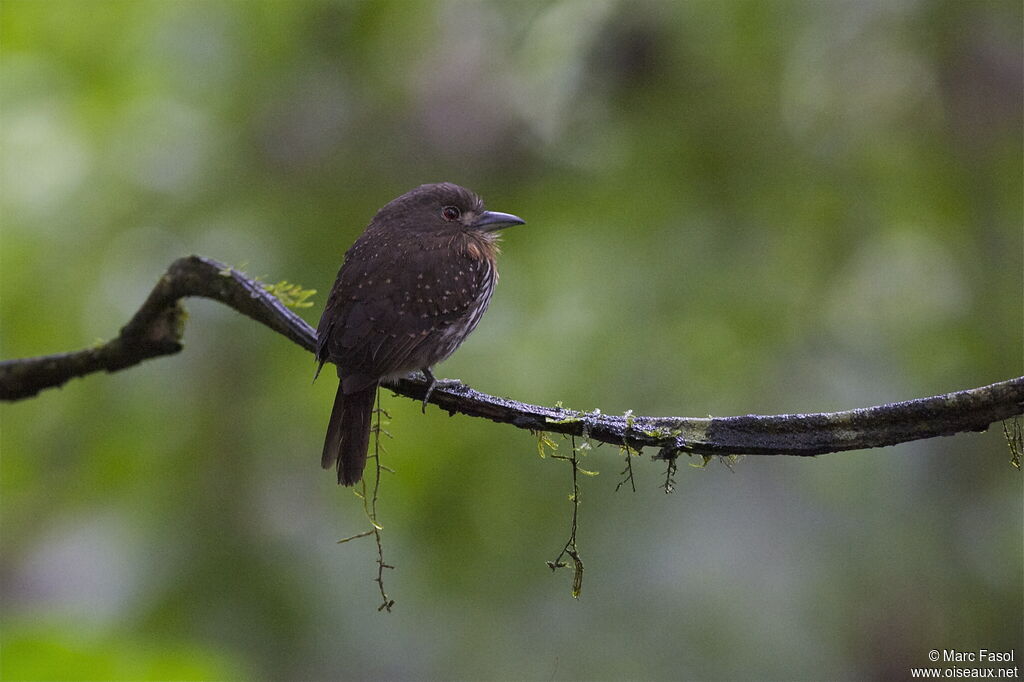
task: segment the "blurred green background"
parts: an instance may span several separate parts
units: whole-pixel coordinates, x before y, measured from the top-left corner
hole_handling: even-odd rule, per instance
[[[498,290],[478,331],[437,373],[519,400],[613,413],[698,416],[847,409],[978,386],[1022,374],[1022,14],[1020,2],[219,2],[5,2],[0,7],[2,90],[2,353],[7,358],[74,350],[117,334],[171,260],[193,252],[220,259],[270,281],[285,279],[321,290],[305,318],[314,325],[345,250],[381,205],[419,183],[448,180],[476,189],[493,209],[518,213],[529,223],[506,233]],[[386,394],[393,419],[381,509],[392,614],[378,614],[374,541],[334,542],[368,527],[359,500],[318,466],[335,384],[330,375],[311,385],[313,359],[291,343],[216,303],[192,299],[184,352],[113,375],[96,375],[2,408],[0,593],[3,679],[838,679],[903,677],[933,649],[1022,649],[1022,483],[999,430],[807,460],[748,456],[734,467],[680,468],[675,495],[661,494],[662,464],[636,458],[637,493],[614,491],[623,463],[614,448],[597,448],[585,460],[579,541],[586,569],[581,600],[570,598],[571,575],[546,568],[568,537],[570,476],[566,463],[538,458],[535,437],[510,427],[443,413]]]

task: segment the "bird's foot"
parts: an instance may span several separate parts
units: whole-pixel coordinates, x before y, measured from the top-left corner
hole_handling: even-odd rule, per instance
[[[425,413],[428,402],[435,388],[452,388],[463,385],[461,381],[454,379],[436,379],[429,368],[425,368],[421,370],[425,378],[429,382],[422,404],[422,412]]]

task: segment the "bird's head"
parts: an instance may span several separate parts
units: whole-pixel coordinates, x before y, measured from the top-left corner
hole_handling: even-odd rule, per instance
[[[492,237],[496,231],[506,227],[524,224],[524,220],[512,214],[486,210],[482,199],[469,189],[450,183],[424,184],[392,200],[379,211],[371,224],[405,232],[426,233],[448,233],[454,231],[474,231]]]

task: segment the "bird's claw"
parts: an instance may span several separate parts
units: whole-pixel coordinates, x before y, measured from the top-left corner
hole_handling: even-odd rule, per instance
[[[436,379],[428,368],[422,370],[425,379],[429,382],[422,403],[422,412],[425,414],[427,404],[435,388],[450,388],[460,386],[461,382],[455,379]]]

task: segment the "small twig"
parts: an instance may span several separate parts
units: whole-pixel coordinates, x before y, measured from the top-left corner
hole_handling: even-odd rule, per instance
[[[1002,423],[1002,427],[1011,455],[1010,463],[1015,468],[1021,470],[1021,462],[1022,450],[1024,450],[1024,433],[1022,433],[1021,418],[1015,418],[1009,421],[1012,426],[1008,428],[1005,419]]]
[[[337,541],[336,544],[346,543],[353,540],[368,536],[375,533],[375,529],[369,529],[371,530],[364,531]]]
[[[381,534],[382,528],[378,522],[377,511],[382,468],[380,456],[384,449],[380,442],[380,437],[382,433],[381,424],[381,415],[386,414],[390,420],[390,415],[380,407],[380,391],[378,387],[376,396],[375,423],[373,428],[374,438],[374,447],[375,477],[369,511],[370,519],[373,526],[373,533],[375,537],[378,555],[377,560],[378,568],[376,580],[382,600],[378,611],[386,610],[390,613],[395,601],[389,598],[385,590],[383,577],[384,569],[394,569],[394,566],[387,564],[384,560]]]
[[[562,459],[570,462],[572,470],[572,493],[570,497],[573,505],[570,534],[565,546],[555,560],[546,562],[552,571],[568,566],[562,559],[567,554],[574,562],[574,573],[572,589],[573,598],[579,598],[581,592],[584,566],[578,551],[576,543],[578,524],[578,513],[580,501],[578,478],[579,469],[575,436],[571,436],[572,453],[570,457],[556,454],[550,455],[554,459]]]
[[[632,462],[632,453],[627,440],[624,437],[620,448],[620,453],[623,453],[625,458],[625,467],[619,475],[625,477],[616,485],[615,492],[617,492],[625,483],[629,483],[634,494],[636,490],[635,480],[633,475]],[[632,410],[627,410],[624,415],[625,423],[625,432],[628,436],[633,430],[635,419]],[[641,451],[638,447],[637,454],[639,455]]]
[[[619,474],[624,477],[617,484],[615,488],[616,492],[628,482],[631,486],[632,492],[636,493],[636,487],[632,467],[632,454],[629,445],[622,445],[619,452],[624,454],[625,467]]]
[[[375,479],[370,494],[368,494],[366,478],[361,481],[361,490],[355,494],[361,498],[364,512],[371,525],[370,529],[338,541],[339,544],[371,535],[375,537],[377,552],[377,576],[373,581],[377,583],[381,596],[382,602],[377,611],[387,610],[391,611],[395,601],[389,598],[385,591],[383,577],[384,569],[394,569],[394,566],[387,564],[384,560],[383,552],[382,533],[383,528],[378,521],[377,508],[382,470],[392,471],[381,464],[380,455],[387,451],[380,442],[381,433],[390,438],[389,433],[381,428],[381,417],[383,413],[390,421],[390,415],[380,406],[380,390],[378,389],[375,398],[375,407],[374,412],[376,421],[371,427],[371,431],[374,435],[374,453],[372,457],[375,463]]]
[[[678,454],[673,452],[667,454],[663,457],[666,461],[666,470],[664,483],[660,486],[666,494],[670,494],[674,492],[676,484],[675,480],[675,476],[677,472],[677,464]]]
[[[735,473],[735,463],[742,459],[744,455],[718,455],[719,460],[731,473]]]

